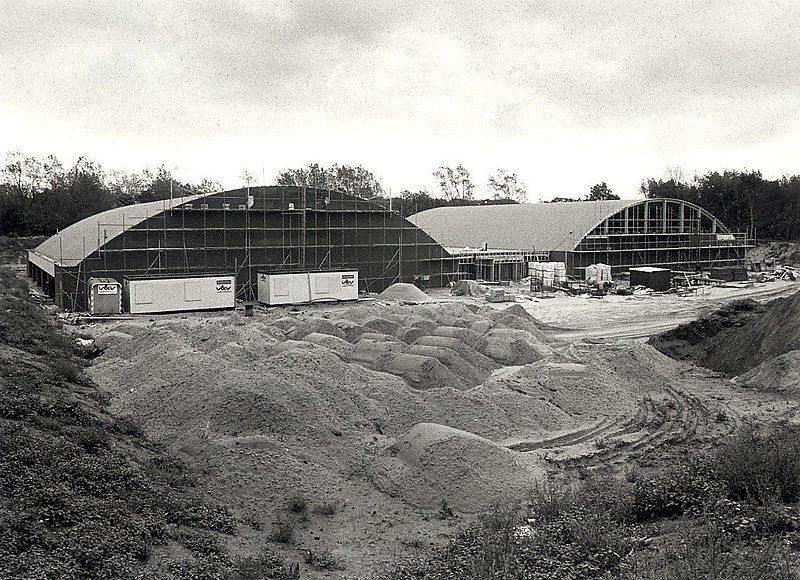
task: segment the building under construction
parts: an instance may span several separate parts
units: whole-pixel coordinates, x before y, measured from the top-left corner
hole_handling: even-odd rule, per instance
[[[532,261],[565,261],[567,275],[583,278],[587,266],[598,263],[610,264],[615,271],[625,271],[634,266],[660,266],[678,270],[693,271],[715,267],[744,267],[746,249],[755,245],[745,234],[730,232],[715,216],[696,205],[679,199],[645,199],[481,206],[439,207],[411,216],[410,221],[459,258],[462,276],[490,278],[484,274],[517,279],[525,270],[520,265]]]
[[[402,217],[379,204],[332,190],[289,186],[250,188],[126,206],[97,214],[68,227],[29,252],[28,273],[61,308],[74,311],[86,311],[89,300],[89,280],[180,276],[235,275],[237,298],[255,300],[259,273],[268,273],[349,270],[358,272],[359,289],[378,293],[396,281],[438,287],[458,278],[458,262],[427,234]]]

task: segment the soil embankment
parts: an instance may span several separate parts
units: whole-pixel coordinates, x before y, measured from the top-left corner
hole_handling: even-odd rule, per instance
[[[652,338],[650,342],[655,348],[674,358],[691,360],[703,366],[733,376],[743,373],[766,361],[800,348],[800,327],[795,323],[800,317],[800,292],[789,297],[778,299],[761,306],[750,300],[734,301],[709,315]]]

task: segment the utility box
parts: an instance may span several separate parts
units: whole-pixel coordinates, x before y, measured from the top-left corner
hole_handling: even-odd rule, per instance
[[[657,291],[666,291],[672,288],[671,269],[652,267],[636,267],[629,269],[630,279],[630,286],[644,286]]]
[[[279,273],[270,274],[258,273],[258,301],[267,305],[297,304],[318,301],[335,301],[358,300],[358,271],[333,271],[331,272]]]
[[[340,301],[358,300],[358,271],[335,271],[333,272],[315,272],[309,273],[310,283],[310,297],[311,301],[323,301],[327,300]]]
[[[126,311],[132,314],[189,311],[219,309],[231,309],[235,307],[235,297],[236,293],[235,278],[234,274],[218,275],[182,277],[126,277],[123,281],[123,305]]]
[[[88,281],[89,305],[89,312],[92,315],[105,314],[120,314],[122,306],[122,286],[117,280],[110,278],[90,278]]]
[[[279,274],[272,274],[258,273],[257,298],[259,302],[268,305],[296,304],[310,302],[309,278],[307,273]]]

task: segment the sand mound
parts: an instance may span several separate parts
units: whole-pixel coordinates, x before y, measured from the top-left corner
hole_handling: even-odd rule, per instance
[[[382,300],[393,300],[405,303],[414,304],[421,304],[429,301],[430,299],[424,292],[412,284],[404,283],[395,283],[390,286],[380,293],[378,298]]]
[[[368,329],[358,323],[345,319],[342,319],[334,321],[334,325],[342,331],[345,335],[345,339],[349,342],[355,342],[364,333],[368,331]]]
[[[375,477],[376,486],[391,495],[402,497],[407,502],[424,509],[435,509],[441,507],[443,500],[456,511],[476,512],[488,509],[495,503],[522,497],[533,481],[542,477],[543,471],[530,466],[525,458],[472,433],[433,423],[420,423],[400,438],[389,448],[389,457],[385,458]]]
[[[391,320],[382,317],[374,316],[369,316],[362,321],[361,324],[369,329],[388,335],[394,335],[400,327],[401,325]]]
[[[455,351],[466,360],[470,361],[472,365],[479,369],[492,370],[496,369],[499,365],[492,359],[469,346],[457,338],[438,336],[424,336],[417,340],[414,344],[426,346],[442,347],[451,349]]]
[[[95,345],[101,350],[105,350],[108,348],[121,341],[128,341],[134,337],[130,334],[114,330],[105,333],[95,338]]]
[[[286,316],[277,319],[272,322],[272,325],[280,329],[285,332],[287,332],[298,324],[299,320],[297,317]]]
[[[480,318],[480,319],[472,323],[469,327],[471,330],[479,334],[483,335],[490,331],[491,329],[495,328],[495,323],[491,319],[485,318]]]
[[[420,330],[424,331],[426,335],[430,335],[439,325],[438,323],[432,320],[426,319],[418,319],[411,322],[411,327],[420,329]]]
[[[402,377],[414,388],[424,390],[447,387],[452,388],[466,387],[461,379],[434,357],[415,354],[402,353],[386,359],[381,366],[381,370]]]
[[[800,348],[800,325],[795,324],[800,317],[800,292],[789,297],[772,301],[764,307],[751,300],[735,300],[709,315],[652,338],[649,342],[661,351],[676,358],[693,360],[702,365],[732,375],[739,375],[770,359]]]
[[[795,394],[800,392],[800,350],[793,350],[763,362],[756,367],[736,378],[735,382],[740,385],[761,390],[771,391]]]
[[[423,336],[429,335],[430,333],[419,327],[402,327],[397,330],[395,335],[401,340],[409,344],[413,344],[417,340]]]
[[[409,348],[408,353],[436,358],[438,361],[463,380],[465,387],[477,385],[487,379],[490,374],[488,370],[475,368],[472,364],[463,358],[455,351],[450,348],[419,345],[414,345]]]
[[[376,332],[364,332],[359,338],[359,340],[366,340],[378,342],[402,342],[398,337],[393,335]]]
[[[439,326],[430,333],[434,336],[452,338],[457,339],[474,349],[481,351],[486,347],[486,339],[479,334],[467,328],[452,326]]]
[[[378,341],[366,339],[360,339],[356,344],[350,356],[355,361],[369,365],[372,368],[381,368],[383,365],[382,357],[402,353],[408,349],[408,345],[399,341]]]
[[[486,355],[503,364],[510,365],[525,365],[540,360],[553,354],[552,349],[542,343],[532,334],[524,330],[503,328],[489,331],[485,336],[486,345],[483,351]]]
[[[308,334],[317,333],[330,335],[345,339],[346,333],[333,323],[325,318],[311,317],[298,324],[289,330],[287,334],[289,338],[296,340],[300,339]]]
[[[352,344],[341,338],[335,336],[319,333],[310,333],[303,337],[302,341],[308,342],[327,348],[345,358],[349,358],[352,354],[354,347]]]

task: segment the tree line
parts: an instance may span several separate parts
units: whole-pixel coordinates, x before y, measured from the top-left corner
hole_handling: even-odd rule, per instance
[[[669,170],[665,177],[660,179],[649,178],[643,181],[639,191],[647,198],[676,198],[685,200],[702,207],[717,217],[731,230],[748,233],[752,238],[789,241],[800,239],[800,176],[794,175],[772,180],[764,179],[760,171],[746,170],[726,170],[722,172],[713,171],[687,179],[679,169]]]
[[[17,152],[7,153],[5,162],[0,168],[0,235],[50,235],[90,215],[117,207],[199,193],[210,193],[223,190],[218,182],[206,179],[196,184],[178,182],[163,165],[155,169],[145,169],[140,173],[128,173],[120,171],[107,172],[98,164],[84,157],[79,158],[72,166],[66,167],[53,155],[40,159]]]
[[[223,190],[218,182],[205,179],[198,183],[179,182],[164,165],[136,173],[108,171],[83,156],[67,168],[54,156],[39,159],[11,151],[0,169],[0,235],[49,235],[87,216],[116,207],[199,193],[213,193]],[[646,198],[677,198],[692,202],[711,212],[732,230],[747,232],[753,237],[781,240],[800,240],[800,176],[793,175],[774,180],[764,179],[760,171],[713,171],[687,179],[679,169],[670,169],[663,178],[647,178],[641,183],[640,192]],[[330,188],[380,203],[406,217],[418,212],[441,206],[521,203],[527,200],[527,187],[514,172],[499,168],[486,180],[489,199],[475,199],[476,183],[463,165],[438,167],[432,174],[437,185],[437,191],[405,189],[394,194],[387,193],[374,174],[364,167],[334,164],[328,167],[313,163],[306,167],[281,171],[276,177],[276,184]],[[591,187],[587,195],[576,198],[556,197],[553,202],[618,199],[604,181]],[[254,179],[246,170],[241,177],[244,186],[249,186]]]

